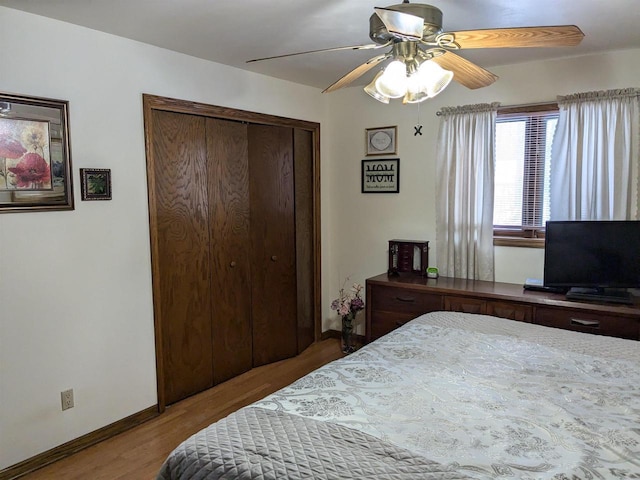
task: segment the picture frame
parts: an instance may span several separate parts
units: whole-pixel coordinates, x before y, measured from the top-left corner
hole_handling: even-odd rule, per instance
[[[397,126],[386,126],[388,127],[367,128],[365,136],[365,156],[386,155],[397,155]]]
[[[96,200],[112,200],[111,175],[111,169],[81,168],[80,170],[81,182],[81,197],[83,201]]]
[[[8,213],[36,211],[74,210],[74,204],[69,127],[68,101],[6,93],[0,92],[0,213]]]
[[[390,158],[388,159],[365,159],[361,161],[361,193],[399,193],[400,179],[400,158]]]

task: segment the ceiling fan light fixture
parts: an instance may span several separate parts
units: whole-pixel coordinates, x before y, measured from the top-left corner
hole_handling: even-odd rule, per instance
[[[450,71],[443,68],[437,63],[431,60],[424,60],[419,64],[412,58],[393,60],[384,71],[379,72],[371,82],[364,89],[367,94],[381,102],[387,104],[391,98],[403,98],[403,104],[419,103],[436,96],[447,87],[455,75]]]
[[[388,65],[384,71],[375,81],[375,87],[379,94],[392,98],[398,98],[404,96],[407,90],[407,78],[405,65],[402,61],[394,60]]]
[[[347,86],[378,65],[390,59],[396,60],[392,64],[404,64],[404,74],[391,75],[392,67],[364,90],[372,96],[381,98],[386,104],[390,98],[404,97],[405,103],[425,98],[424,89],[429,99],[437,95],[446,88],[452,79],[463,86],[472,89],[487,87],[497,80],[498,76],[453,52],[462,49],[545,47],[565,47],[578,45],[585,35],[576,25],[513,27],[455,31],[448,31],[443,28],[443,12],[435,6],[402,0],[402,3],[380,8],[376,7],[369,19],[369,36],[374,44],[356,45],[317,49],[249,60],[247,63],[321,52],[352,50],[364,50],[391,47],[387,52],[373,57],[351,70],[325,89],[322,93],[328,93]],[[438,72],[425,74],[424,87],[407,86],[408,80],[424,62],[424,70],[432,69]]]
[[[364,87],[364,91],[373,98],[383,103],[388,104],[390,99],[389,97],[382,94],[376,88],[376,82],[382,75],[385,71],[380,71],[375,77],[368,85]]]

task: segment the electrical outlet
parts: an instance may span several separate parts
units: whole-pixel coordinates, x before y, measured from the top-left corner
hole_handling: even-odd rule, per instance
[[[73,389],[67,389],[69,390],[62,391],[61,394],[61,399],[62,409],[63,411],[74,407],[74,398]]]

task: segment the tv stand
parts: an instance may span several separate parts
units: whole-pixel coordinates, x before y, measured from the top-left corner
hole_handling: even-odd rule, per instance
[[[633,305],[633,298],[627,290],[621,289],[591,288],[573,287],[567,292],[566,297],[568,300],[587,301]]]

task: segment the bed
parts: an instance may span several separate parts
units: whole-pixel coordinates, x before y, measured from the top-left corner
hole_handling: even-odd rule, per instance
[[[640,343],[633,341],[567,331],[487,316],[450,312],[435,312],[423,315],[348,356],[320,368],[283,389],[207,427],[178,446],[163,464],[157,480],[229,479],[368,478],[401,480],[430,479],[591,479],[640,478]]]

